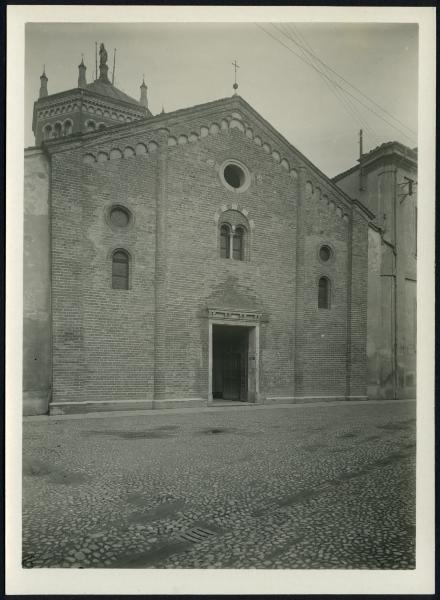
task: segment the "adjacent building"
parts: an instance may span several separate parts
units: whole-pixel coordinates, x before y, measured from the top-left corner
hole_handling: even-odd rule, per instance
[[[367,336],[368,394],[369,398],[416,398],[416,346],[417,258],[417,150],[409,148],[398,142],[388,142],[361,156],[357,165],[335,177],[333,181],[351,197],[356,198],[376,216],[369,224],[368,263],[368,331]]]

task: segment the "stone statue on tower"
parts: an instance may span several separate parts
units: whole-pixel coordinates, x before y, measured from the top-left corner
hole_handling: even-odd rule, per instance
[[[101,42],[100,47],[99,53],[100,59],[100,66],[103,66],[107,64],[108,55],[103,42],[102,44]]]
[[[108,76],[108,67],[107,63],[108,55],[103,42],[102,44],[101,42],[99,52],[100,61],[99,68],[100,74],[99,78],[102,82],[106,83],[110,83]]]

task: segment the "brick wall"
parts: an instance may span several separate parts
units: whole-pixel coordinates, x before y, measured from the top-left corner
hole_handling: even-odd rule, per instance
[[[131,160],[103,164],[95,169],[82,163],[83,151],[77,150],[58,154],[54,157],[52,193],[53,211],[53,226],[54,350],[56,357],[54,364],[54,401],[109,400],[141,400],[151,398],[153,393],[154,353],[154,291],[156,160],[140,156]],[[130,290],[111,289],[111,252],[119,247],[130,253]],[[113,230],[108,221],[108,211],[113,204],[122,204],[130,210],[134,218],[133,225],[126,230]]]
[[[49,166],[47,158],[41,150],[31,149],[26,151],[24,165],[24,215],[23,252],[24,258],[23,275],[23,411],[27,415],[47,413],[50,396],[51,381],[50,278],[50,237],[49,214]]]
[[[366,397],[366,343],[367,311],[368,259],[368,228],[367,223],[359,208],[354,206],[352,211],[351,238],[350,242],[351,250],[351,283],[349,313],[348,317],[349,329],[349,360],[347,378],[347,395]]]
[[[240,128],[222,129],[221,122],[228,112],[217,114],[218,131],[189,143],[190,136],[208,124],[205,116],[169,123],[170,131],[144,131],[139,125],[113,139],[110,132],[54,153],[52,161],[53,253],[54,401],[139,401],[152,399],[208,397],[208,330],[207,307],[236,308],[263,312],[260,330],[260,391],[263,397],[342,396],[346,395],[348,344],[355,362],[350,375],[350,388],[358,392],[364,384],[365,352],[364,308],[366,297],[367,224],[362,216],[353,222],[354,277],[349,269],[350,221],[336,191],[332,198],[320,191],[316,174],[311,193],[305,182],[306,173],[297,181],[284,166]],[[250,248],[249,261],[221,260],[218,249],[218,213],[225,210],[244,210]],[[219,168],[226,159],[240,160],[250,172],[251,185],[240,194],[225,188],[219,175]],[[116,248],[125,248],[130,255],[130,290],[111,290],[111,252]],[[109,155],[115,147],[135,149],[140,142],[155,141],[151,153],[83,164],[84,154]],[[134,224],[125,231],[114,231],[105,216],[112,203],[125,205],[134,215]],[[332,281],[332,302],[330,310],[317,309],[318,279],[325,274]],[[321,262],[317,253],[322,242],[331,246],[334,255],[327,265]],[[359,310],[350,305],[349,288],[354,285],[354,294]],[[300,234],[303,257],[298,265],[298,241]],[[302,212],[297,210],[300,194],[304,195]],[[169,147],[168,134],[175,136],[176,144]],[[297,287],[298,266],[302,273]]]

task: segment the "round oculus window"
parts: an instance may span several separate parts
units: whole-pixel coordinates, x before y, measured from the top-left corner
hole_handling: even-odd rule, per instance
[[[237,189],[243,186],[245,182],[246,177],[244,172],[238,165],[234,164],[230,164],[225,167],[224,172],[224,177],[227,183],[232,187]]]
[[[320,247],[319,251],[319,255],[320,259],[324,262],[326,262],[331,258],[332,252],[329,246],[324,245]]]
[[[242,192],[248,188],[250,183],[250,177],[247,168],[235,161],[227,161],[220,167],[220,178],[225,186],[232,191]]]
[[[114,207],[110,212],[110,221],[111,225],[118,228],[122,228],[127,227],[130,221],[130,215],[128,211],[121,207]]]

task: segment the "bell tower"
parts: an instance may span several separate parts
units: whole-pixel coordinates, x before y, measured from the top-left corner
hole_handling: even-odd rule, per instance
[[[35,136],[35,145],[39,146],[44,142],[54,138],[90,133],[126,123],[153,116],[148,108],[147,87],[144,80],[141,86],[141,97],[139,102],[114,86],[108,78],[108,54],[103,42],[99,48],[99,77],[91,83],[87,83],[86,74],[87,68],[82,57],[78,69],[78,76],[77,87],[69,90],[49,95],[47,86],[48,80],[44,66],[40,81],[39,98],[34,104],[32,128]]]

